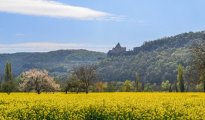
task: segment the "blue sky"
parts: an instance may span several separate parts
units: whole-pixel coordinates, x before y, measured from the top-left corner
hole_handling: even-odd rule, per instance
[[[77,49],[82,48],[86,49],[106,52],[119,42],[124,46],[128,47],[128,49],[142,45],[146,41],[190,31],[198,31],[205,30],[205,13],[204,15],[205,7],[205,0],[127,0],[54,0],[50,1],[46,0],[0,0],[0,53],[27,52],[37,51],[37,52],[61,49]]]

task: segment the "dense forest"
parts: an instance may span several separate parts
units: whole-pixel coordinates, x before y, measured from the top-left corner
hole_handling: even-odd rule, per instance
[[[140,47],[136,47],[131,51],[122,52],[124,53],[117,56],[110,56],[106,59],[102,60],[98,65],[99,65],[99,72],[102,76],[103,80],[108,81],[114,81],[116,80],[123,81],[127,79],[132,80],[134,80],[136,72],[140,74],[142,81],[150,83],[160,83],[165,80],[170,80],[168,81],[174,82],[176,79],[177,71],[177,67],[180,63],[184,66],[185,72],[188,71],[189,68],[191,64],[192,58],[191,60],[192,56],[190,49],[193,44],[198,43],[202,40],[203,34],[203,32],[188,32],[190,33],[185,33],[170,37],[167,37],[152,41],[146,42]]]
[[[13,68],[13,72],[15,76],[17,76],[22,72],[35,68],[40,69],[46,69],[51,75],[56,77],[60,79],[62,78],[62,79],[68,76],[69,71],[75,66],[86,64],[94,64],[102,59],[106,58],[106,54],[104,53],[91,51],[83,50],[57,50],[59,51],[54,51],[42,53],[25,53],[5,54],[0,54],[0,69],[0,73],[3,74],[4,66],[6,62],[8,62],[12,63]]]
[[[133,48],[133,50],[129,51],[124,51],[123,54],[115,55],[116,56],[109,55],[109,56],[104,53],[84,50],[64,50],[54,51],[46,53],[26,53],[4,54],[0,54],[0,68],[4,68],[5,63],[8,62],[12,63],[14,75],[17,76],[22,72],[33,68],[46,69],[49,73],[51,75],[61,80],[65,80],[74,66],[85,64],[92,64],[96,65],[98,74],[101,81],[122,81],[129,80],[134,81],[136,73],[140,74],[141,81],[145,83],[157,84],[161,84],[163,81],[168,80],[173,83],[176,79],[177,73],[177,66],[182,63],[185,73],[189,69],[192,56],[191,57],[190,48],[192,44],[202,41],[203,31],[199,32],[193,32],[185,33],[174,36],[161,38],[161,39],[150,41],[145,42],[142,46]],[[4,69],[0,69],[0,73],[3,74]]]

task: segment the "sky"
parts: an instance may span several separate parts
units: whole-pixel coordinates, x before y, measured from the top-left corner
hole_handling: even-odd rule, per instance
[[[86,49],[88,50],[106,52],[112,48],[119,42],[122,46],[127,47],[128,50],[141,45],[146,41],[153,40],[186,32],[194,31],[200,31],[205,30],[205,13],[204,15],[205,7],[205,0],[127,0],[0,0],[0,53],[31,52],[43,52],[61,49]]]

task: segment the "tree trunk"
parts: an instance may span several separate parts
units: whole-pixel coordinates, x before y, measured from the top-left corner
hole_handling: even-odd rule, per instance
[[[40,94],[41,93],[40,90],[37,90],[37,93]]]
[[[144,89],[144,82],[142,82],[142,86],[141,90],[143,93]]]
[[[203,84],[204,88],[204,93],[205,91],[205,79],[203,82],[204,86]]]
[[[180,81],[180,88],[181,92],[185,92],[184,82],[183,79]]]
[[[77,95],[79,92],[79,88],[77,88]]]
[[[86,94],[88,94],[88,87],[86,87]]]
[[[170,83],[169,92],[172,92],[172,85]]]
[[[136,90],[134,91],[139,92],[139,88],[137,87],[139,87],[139,83],[137,81],[136,84]]]
[[[175,89],[177,93],[178,91],[177,86],[177,82],[175,82]]]
[[[190,86],[189,84],[191,83],[188,83],[187,86],[186,92],[189,92]]]

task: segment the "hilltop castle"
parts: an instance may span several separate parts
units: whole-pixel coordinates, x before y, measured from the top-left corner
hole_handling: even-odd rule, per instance
[[[117,56],[122,55],[126,53],[126,47],[121,47],[120,43],[119,43],[115,46],[117,47],[115,47],[111,50],[108,51],[107,55],[110,56]]]

